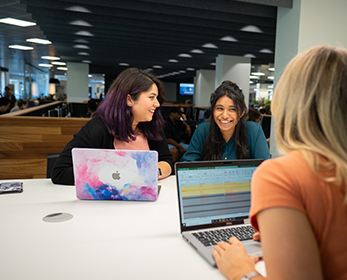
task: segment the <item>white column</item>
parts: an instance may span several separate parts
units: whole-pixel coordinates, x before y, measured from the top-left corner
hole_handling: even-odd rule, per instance
[[[279,7],[277,15],[276,47],[275,50],[275,74],[274,85],[276,85],[286,66],[293,57],[302,52],[314,46],[323,45],[328,45],[339,46],[347,48],[347,38],[344,26],[346,26],[347,22],[346,12],[347,10],[347,1],[343,0],[294,0],[292,9]],[[279,155],[276,149],[276,145],[274,137],[274,119],[272,119],[271,125],[270,148],[270,152],[274,158]]]
[[[215,71],[213,70],[198,70],[196,73],[196,77],[194,81],[195,82],[194,103],[197,106],[210,106],[210,97],[212,92],[214,92],[215,88]]]
[[[249,103],[249,80],[251,65],[251,58],[245,57],[234,56],[226,55],[218,55],[216,59],[215,84],[215,89],[225,80],[229,80],[237,84],[242,90],[245,98],[245,102],[248,109]]]
[[[67,62],[67,102],[83,102],[88,101],[89,96],[89,88],[88,86],[89,82],[88,78],[89,70],[89,64],[81,63]]]

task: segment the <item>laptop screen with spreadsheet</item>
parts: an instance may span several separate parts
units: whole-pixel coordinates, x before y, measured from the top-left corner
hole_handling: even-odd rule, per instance
[[[248,218],[251,200],[250,191],[250,184],[252,176],[256,168],[263,160],[235,160],[233,161],[215,161],[203,162],[177,163],[176,168],[181,224],[182,231],[197,226],[201,228],[205,225],[208,227],[217,226],[234,223]]]

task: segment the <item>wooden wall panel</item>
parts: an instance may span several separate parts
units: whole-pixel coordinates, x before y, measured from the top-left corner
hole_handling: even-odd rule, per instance
[[[64,147],[89,119],[85,118],[56,118],[38,117],[10,116],[2,115],[0,118],[0,180],[13,179],[46,178],[47,153],[60,153]]]

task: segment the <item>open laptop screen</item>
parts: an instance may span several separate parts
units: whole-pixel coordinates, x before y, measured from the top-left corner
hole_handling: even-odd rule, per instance
[[[216,161],[202,162],[176,163],[176,171],[180,209],[181,227],[182,231],[197,226],[201,228],[204,225],[210,227],[214,225],[217,226],[234,223],[248,218],[250,207],[250,183],[253,173],[256,168],[263,160],[236,160],[234,161]]]

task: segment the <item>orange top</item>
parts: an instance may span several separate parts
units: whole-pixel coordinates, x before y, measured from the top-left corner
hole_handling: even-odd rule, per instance
[[[119,141],[115,138],[114,137],[114,142],[113,144],[115,149],[134,150],[149,150],[148,140],[147,139],[144,135],[143,133],[138,132],[134,141],[126,142]]]
[[[343,207],[344,193],[337,186],[332,183],[326,183],[316,177],[305,159],[300,152],[296,151],[279,158],[267,160],[258,167],[253,176],[251,185],[252,195],[252,204],[250,212],[250,217],[252,225],[258,230],[257,218],[256,214],[265,209],[273,207],[286,207],[298,210],[304,213],[309,219],[316,237],[320,254],[322,268],[324,275],[324,279],[347,279],[347,212]],[[273,225],[276,226],[276,220]]]

